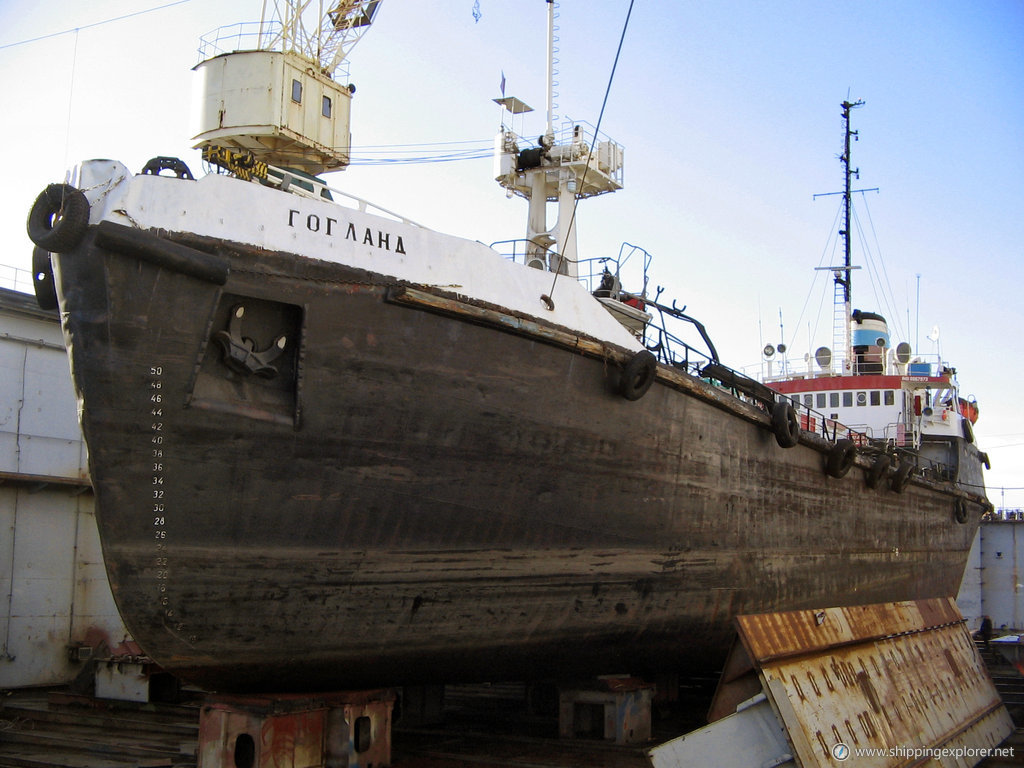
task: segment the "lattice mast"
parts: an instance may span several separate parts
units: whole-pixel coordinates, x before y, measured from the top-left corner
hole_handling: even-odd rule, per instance
[[[842,265],[815,268],[832,271],[834,279],[833,359],[840,363],[840,372],[849,373],[853,372],[852,282],[852,271],[860,268],[852,265],[852,242],[851,235],[852,213],[852,193],[871,190],[852,190],[852,178],[859,178],[859,169],[850,168],[851,142],[857,140],[858,132],[850,129],[850,111],[865,104],[862,99],[855,102],[841,102],[844,131],[844,149],[839,158],[844,168],[844,187],[842,192],[818,193],[813,198],[842,194],[843,198],[843,224],[838,233],[843,239],[844,260]]]
[[[859,169],[851,169],[851,139],[856,140],[859,132],[851,130],[850,116],[851,110],[864,104],[863,100],[852,102],[844,100],[841,105],[843,110],[844,134],[844,150],[841,159],[844,171],[843,213],[844,224],[840,234],[844,240],[844,265],[841,271],[837,270],[835,274],[836,285],[842,289],[843,309],[843,340],[842,357],[845,366],[852,362],[852,252],[851,227],[852,205],[852,179],[859,176]],[[837,316],[839,311],[837,290],[836,302],[836,312]]]

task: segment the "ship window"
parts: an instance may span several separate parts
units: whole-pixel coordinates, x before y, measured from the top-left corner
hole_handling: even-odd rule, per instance
[[[826,407],[826,393],[818,393],[816,396],[816,407],[820,409]]]
[[[870,391],[870,402],[872,406],[877,406],[881,404],[881,393],[878,391]]]
[[[807,393],[804,397],[804,406],[809,409],[813,407],[813,396]]]
[[[330,118],[332,113],[332,104],[331,99],[327,96],[322,96],[322,115],[325,117]]]
[[[302,99],[302,85],[300,81],[293,79],[292,84],[292,90],[291,97],[292,101],[297,103],[301,103]]]
[[[840,392],[829,392],[829,406],[833,408],[839,407],[840,399]]]
[[[884,392],[884,404],[888,406],[890,405],[894,405],[895,398],[894,397],[894,393],[891,389]]]
[[[853,407],[853,392],[843,392],[843,407]]]
[[[857,392],[857,406],[867,406],[867,392]]]

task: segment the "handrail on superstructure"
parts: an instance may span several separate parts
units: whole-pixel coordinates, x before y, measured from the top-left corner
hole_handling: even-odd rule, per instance
[[[223,170],[241,180],[254,182],[312,200],[332,202],[341,205],[334,197],[341,197],[355,203],[355,209],[361,212],[386,216],[402,223],[422,229],[430,228],[398,213],[360,197],[331,186],[311,175],[257,161],[251,153],[237,151],[208,144],[203,149],[203,160],[216,168],[218,173]]]
[[[274,166],[268,166],[268,172],[280,177],[274,185],[282,190],[307,198],[317,200],[329,200],[335,202],[334,196],[340,196],[356,203],[356,209],[363,213],[367,212],[387,215],[403,223],[423,229],[429,228],[413,220],[365,199],[331,186],[321,181],[307,176],[294,173],[286,169]],[[306,189],[304,185],[309,185],[312,189]]]

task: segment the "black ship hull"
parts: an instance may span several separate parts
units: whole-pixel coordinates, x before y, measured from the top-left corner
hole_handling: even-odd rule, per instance
[[[126,624],[145,651],[164,668],[214,690],[321,690],[427,682],[515,679],[711,668],[725,659],[735,614],[955,595],[985,499],[918,477],[899,492],[865,482],[872,464],[863,457],[844,478],[825,475],[829,444],[812,434],[790,449],[779,447],[768,413],[699,378],[662,365],[648,393],[633,402],[619,395],[622,364],[633,351],[490,304],[309,255],[264,250],[197,235],[142,232],[137,246],[93,226],[76,248],[53,258],[97,502],[97,516],[111,587]],[[177,242],[215,275],[145,254]]]

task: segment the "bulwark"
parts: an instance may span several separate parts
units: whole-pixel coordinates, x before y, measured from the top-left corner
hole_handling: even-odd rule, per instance
[[[311,213],[303,217],[302,212],[295,209],[288,209],[288,227],[299,228],[305,227],[308,231],[317,233],[321,232],[327,237],[340,237],[384,250],[402,254],[406,253],[402,237],[382,230],[375,230],[367,227],[360,232],[351,221],[347,224],[334,218]]]

